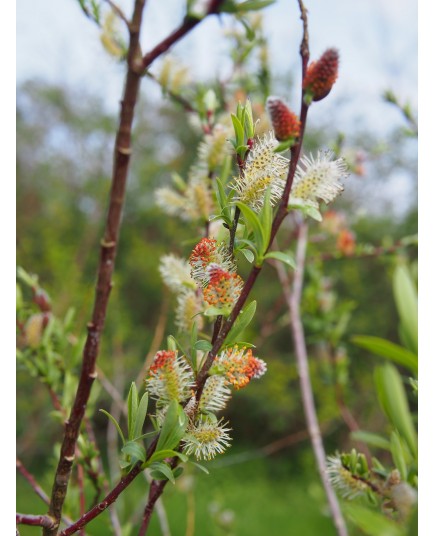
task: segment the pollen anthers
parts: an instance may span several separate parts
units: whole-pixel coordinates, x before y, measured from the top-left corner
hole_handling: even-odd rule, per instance
[[[244,170],[239,176],[235,178],[232,187],[236,193],[235,200],[238,200],[248,205],[256,211],[260,210],[263,205],[264,197],[267,189],[271,187],[271,193],[270,200],[273,206],[280,200],[283,191],[288,170],[289,160],[273,150],[279,145],[271,132],[270,132],[260,139],[256,141],[248,156]]]
[[[317,208],[319,207],[318,199],[322,200],[327,204],[334,200],[345,189],[339,180],[348,177],[346,162],[341,158],[334,160],[334,154],[330,151],[321,151],[315,160],[312,155],[302,157],[296,171],[290,197],[290,204],[297,205],[297,204],[311,206]]]
[[[227,423],[223,423],[223,419],[216,421],[211,419],[205,418],[189,425],[187,432],[183,440],[184,445],[183,452],[187,455],[193,454],[198,461],[202,459],[209,460],[215,458],[216,454],[223,453],[230,444],[231,439],[228,433],[231,429],[227,427]]]
[[[240,389],[244,387],[253,379],[257,379],[264,375],[267,369],[266,363],[261,359],[254,356],[252,350],[249,348],[235,346],[226,349],[218,355],[214,363],[213,367],[216,372],[222,372],[227,382],[231,384],[236,389]]]
[[[281,141],[298,138],[300,134],[301,124],[298,118],[286,105],[279,97],[269,96],[267,99],[266,105],[267,111],[270,117],[276,139]]]
[[[241,293],[243,286],[243,280],[238,274],[229,272],[225,270],[219,265],[215,263],[211,263],[207,268],[209,280],[208,286],[203,291],[204,300],[208,305],[223,309],[230,307],[237,301]]]
[[[194,280],[203,287],[208,286],[210,279],[210,275],[208,268],[212,263],[219,265],[220,267],[228,272],[235,272],[236,268],[234,263],[228,250],[224,244],[217,244],[216,240],[212,238],[203,238],[195,247],[191,253],[189,261],[191,268],[191,275]]]
[[[188,363],[183,356],[179,356],[177,352],[168,350],[160,350],[155,356],[149,371],[149,375],[146,381],[147,389],[151,395],[157,400],[157,405],[161,406],[169,403],[173,400],[180,402],[187,400],[191,395],[191,391],[195,384],[193,371]]]

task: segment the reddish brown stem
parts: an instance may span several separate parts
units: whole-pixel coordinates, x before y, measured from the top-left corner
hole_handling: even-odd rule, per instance
[[[95,364],[98,355],[100,339],[104,324],[110,292],[112,285],[111,279],[113,273],[125,193],[127,176],[131,152],[131,130],[141,77],[132,70],[133,61],[139,50],[139,36],[145,0],[136,0],[130,31],[130,42],[128,56],[128,68],[123,99],[121,105],[120,121],[115,144],[112,183],[104,236],[101,242],[100,257],[92,319],[88,326],[88,334],[83,352],[81,375],[72,409],[69,418],[65,423],[65,429],[60,456],[53,484],[49,513],[56,521],[54,528],[44,528],[44,536],[56,536],[75,455],[77,440],[92,386],[96,376]]]
[[[175,43],[181,39],[204,19],[186,17],[180,27],[173,32],[150,51],[144,55],[138,67],[140,71],[143,75],[146,70],[153,62],[157,58],[165,52]],[[206,15],[217,14],[221,5],[224,0],[211,0]]]
[[[139,531],[138,536],[143,536],[146,534],[152,515],[154,507],[156,502],[163,492],[164,488],[168,481],[164,480],[157,481],[153,480],[151,483],[150,488],[148,499],[144,512],[143,517],[142,524]]]
[[[16,513],[16,524],[22,524],[35,526],[39,526],[45,528],[49,528],[54,527],[55,521],[52,517],[45,515],[36,515],[24,514]]]

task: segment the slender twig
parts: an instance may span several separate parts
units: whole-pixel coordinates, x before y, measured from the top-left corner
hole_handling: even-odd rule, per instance
[[[131,66],[139,48],[139,36],[145,0],[136,0],[130,33],[130,41],[128,55],[128,68],[120,116],[120,121],[115,143],[112,185],[104,235],[101,245],[100,256],[92,321],[88,325],[88,334],[83,352],[81,375],[71,413],[65,424],[65,431],[58,464],[54,480],[49,510],[49,515],[55,518],[56,522],[54,528],[44,529],[44,536],[56,536],[75,455],[76,444],[92,386],[96,376],[95,365],[99,350],[100,339],[105,320],[109,297],[112,284],[111,280],[113,272],[125,193],[131,150],[131,131],[136,103],[141,80],[139,75],[133,71]]]
[[[280,263],[275,264],[291,317],[291,329],[298,368],[303,407],[310,437],[322,483],[325,491],[334,523],[339,536],[347,536],[347,531],[337,498],[326,473],[326,455],[316,412],[312,387],[310,378],[308,360],[303,326],[300,315],[300,307],[308,232],[307,223],[300,223],[296,255],[296,266],[291,293],[288,276]]]
[[[150,487],[148,498],[144,511],[142,523],[139,531],[138,536],[145,536],[147,532],[152,514],[156,503],[163,492],[168,480],[152,480]],[[176,467],[179,462],[179,458],[170,458],[170,466],[172,470]]]
[[[147,69],[153,62],[157,58],[165,52],[175,43],[181,39],[204,19],[186,17],[180,27],[175,30],[166,38],[157,45],[150,51],[144,55],[140,63],[137,65],[138,71],[144,74]],[[211,0],[209,4],[208,9],[204,18],[209,15],[217,14],[224,0]]]
[[[169,525],[166,511],[162,501],[161,497],[155,502],[155,509],[159,522],[162,536],[171,536],[170,528]],[[146,481],[151,484],[153,479],[150,475],[148,470],[145,470],[143,474]]]
[[[16,462],[16,466],[18,470],[30,485],[34,491],[42,500],[44,502],[49,506],[50,499],[38,483],[35,478],[26,468],[23,464],[20,459],[17,458]],[[67,526],[73,522],[70,518],[63,514],[61,519]]]
[[[39,526],[45,528],[51,528],[55,525],[55,520],[51,516],[43,515],[36,515],[24,514],[16,513],[16,524],[22,524],[26,525]]]
[[[116,3],[111,0],[104,0],[112,9],[113,11],[120,19],[124,21],[128,28],[130,28],[130,22],[123,11]]]

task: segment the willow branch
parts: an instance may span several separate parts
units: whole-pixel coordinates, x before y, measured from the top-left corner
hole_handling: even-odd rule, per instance
[[[344,519],[342,515],[338,501],[326,472],[326,455],[316,412],[312,386],[310,378],[306,345],[303,326],[300,315],[300,307],[308,232],[307,224],[303,222],[299,227],[299,235],[296,254],[296,268],[291,292],[289,285],[288,275],[280,263],[275,264],[291,317],[291,329],[298,368],[303,407],[310,437],[318,469],[327,498],[334,523],[339,536],[347,536],[347,531]]]
[[[100,339],[104,324],[112,283],[111,279],[113,273],[125,194],[127,177],[131,153],[131,132],[136,102],[140,85],[140,77],[131,67],[139,49],[139,37],[145,0],[136,0],[130,33],[130,41],[128,55],[128,67],[121,109],[119,126],[116,137],[111,191],[104,235],[101,242],[100,257],[92,318],[88,325],[88,333],[83,352],[81,373],[75,398],[69,418],[65,423],[65,430],[59,460],[54,479],[49,510],[49,515],[56,520],[54,528],[44,528],[43,536],[56,536],[75,456],[76,444],[93,383],[97,375],[95,367],[99,351]]]
[[[197,389],[197,400],[201,400],[200,399],[204,385],[213,362],[225,339],[242,309],[253,287],[258,276],[262,269],[262,265],[258,266],[254,265],[251,271],[240,295],[228,319],[222,327],[198,375],[196,383]],[[266,252],[268,252],[283,221],[288,214],[288,202],[298,162],[301,152],[307,119],[308,107],[304,101],[304,91],[302,91],[301,100],[300,123],[301,123],[300,134],[297,143],[291,147],[291,157],[287,176],[285,186],[280,203],[272,224],[271,233]],[[306,71],[309,58],[307,13],[302,0],[298,0],[301,12],[301,18],[303,22],[303,34],[300,47],[300,51],[302,66],[302,78],[304,78]]]

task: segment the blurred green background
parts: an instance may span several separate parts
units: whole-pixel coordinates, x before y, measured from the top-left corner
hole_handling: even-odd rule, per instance
[[[258,300],[258,312],[245,337],[257,346],[256,354],[268,363],[268,372],[262,380],[235,394],[225,414],[233,429],[233,445],[226,454],[207,464],[211,476],[189,469],[174,487],[168,484],[163,500],[172,536],[287,534],[327,535],[334,533],[307,436],[286,309],[272,267],[265,268],[251,297]],[[116,118],[106,112],[102,102],[93,95],[31,80],[18,89],[17,141],[17,264],[38,275],[41,286],[50,294],[55,315],[62,318],[71,307],[76,311],[72,331],[80,338],[90,317],[98,255],[110,182],[111,158]],[[165,322],[165,336],[176,332],[171,310],[173,303],[157,271],[161,255],[173,252],[187,257],[200,231],[161,212],[155,205],[153,192],[157,186],[168,184],[173,171],[185,176],[195,157],[199,134],[185,119],[185,112],[169,102],[157,105],[141,98],[134,133],[134,153],[112,291],[98,365],[124,397],[142,367],[159,323]],[[321,262],[318,257],[336,251],[336,235],[313,221],[310,232],[316,239],[309,245],[303,311],[317,408],[328,454],[354,447],[343,415],[342,400],[362,429],[381,432],[385,425],[371,384],[375,358],[349,342],[352,335],[366,333],[398,342],[397,319],[390,278],[397,256],[415,260],[415,247],[399,248],[391,255],[350,257],[343,256]],[[370,133],[355,131],[345,142],[330,122],[309,126],[306,147],[315,148],[328,140],[364,150],[364,172],[347,180],[356,182],[335,206],[358,245],[388,246],[417,231],[415,199],[410,200],[410,209],[397,213],[375,199],[378,186],[397,170],[404,171],[408,180],[415,184],[415,142],[402,126],[380,140]],[[49,494],[62,427],[54,415],[47,389],[19,363],[17,375],[17,454]],[[111,409],[111,398],[97,383],[89,415],[94,423],[97,442],[113,482],[118,478],[115,459],[106,452],[111,437],[99,408]],[[139,477],[118,502],[119,515],[124,525],[123,534],[136,533],[147,494],[147,484]],[[17,478],[17,511],[43,513],[46,508],[19,474]],[[107,512],[87,528],[90,535],[109,534]],[[76,494],[68,496],[67,510],[72,518],[78,514]],[[290,234],[290,226],[282,230],[279,240],[285,244]],[[151,535],[160,535],[159,523],[153,516]],[[35,534],[38,529],[21,527],[21,535]],[[91,484],[85,482],[88,502],[93,493]],[[240,270],[245,276],[248,266],[240,262]],[[329,343],[339,330],[334,348]]]

